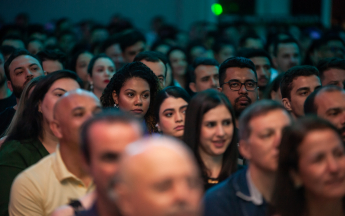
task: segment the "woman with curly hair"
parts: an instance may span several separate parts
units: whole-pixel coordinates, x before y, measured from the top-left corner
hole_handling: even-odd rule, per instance
[[[157,132],[156,126],[156,121],[154,115],[153,105],[155,101],[156,95],[159,89],[158,84],[158,80],[154,73],[144,64],[140,62],[133,62],[122,67],[111,79],[104,91],[101,97],[101,102],[103,107],[114,107],[130,112],[140,118],[143,118],[147,129],[149,133]]]

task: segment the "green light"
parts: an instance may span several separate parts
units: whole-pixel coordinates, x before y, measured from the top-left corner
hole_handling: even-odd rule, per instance
[[[218,15],[222,14],[223,10],[221,5],[217,3],[213,3],[215,4],[212,4],[211,9],[213,13],[217,16],[220,16]]]

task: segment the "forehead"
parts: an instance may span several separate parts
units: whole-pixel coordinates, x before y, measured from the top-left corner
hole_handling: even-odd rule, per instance
[[[188,103],[182,98],[169,97],[167,98],[166,98],[162,104],[161,103],[160,110],[161,112],[167,109],[174,109],[178,108],[177,109],[181,107],[182,106],[188,105]]]
[[[180,50],[175,50],[170,53],[170,58],[184,58],[185,56],[185,54]]]
[[[336,68],[331,68],[323,72],[323,73],[322,77],[325,79],[329,78],[333,78],[338,77],[336,78],[341,78],[345,77],[345,70]]]
[[[225,72],[225,79],[224,81],[226,82],[230,80],[235,79],[239,80],[243,82],[247,80],[256,80],[256,78],[253,70],[248,68],[230,67],[231,68],[227,68]]]
[[[104,66],[102,65],[110,66],[114,66],[114,63],[108,58],[107,58],[101,57],[103,58],[99,58],[96,60],[94,65],[97,66],[102,66],[100,65]]]
[[[125,81],[124,85],[122,86],[121,90],[125,90],[130,89],[138,91],[150,90],[150,87],[147,81],[141,78],[137,77],[133,77]]]
[[[198,77],[199,73],[201,75],[208,74],[212,75],[210,74],[218,74],[218,71],[219,67],[214,65],[200,65],[195,68],[195,73]]]
[[[278,53],[282,53],[297,52],[299,51],[298,45],[295,43],[281,43],[283,44],[279,44],[278,47]]]
[[[299,76],[294,79],[293,78],[292,85],[292,90],[296,90],[303,87],[315,87],[319,85],[321,85],[320,79],[316,75],[312,75],[310,76]]]
[[[65,111],[69,112],[76,108],[80,107],[85,109],[90,110],[94,109],[96,106],[100,106],[100,102],[95,98],[91,96],[87,95],[82,95],[72,94],[74,95],[70,95],[62,100],[61,102],[60,100],[61,106],[60,104],[59,109],[65,110]]]
[[[89,60],[94,56],[90,53],[86,52],[87,53],[83,53],[79,55],[77,61],[82,61]]]
[[[23,67],[27,67],[31,65],[32,64],[36,64],[40,66],[40,64],[38,60],[31,56],[27,55],[22,55],[17,57],[10,63],[9,67],[10,71],[16,69],[14,68]]]
[[[291,120],[287,112],[281,109],[277,109],[269,111],[267,113],[257,116],[253,118],[249,121],[249,124],[252,131],[259,131],[264,130],[269,128],[272,129],[280,129],[290,124],[291,124]],[[275,120],[279,119],[279,121]]]
[[[249,59],[255,64],[253,65],[270,65],[270,62],[268,58],[267,57],[263,57],[259,56],[260,57],[253,57]]]
[[[155,62],[147,61],[143,59],[143,60],[140,61],[152,70],[155,69],[161,70],[159,71],[163,71],[165,70],[165,66],[163,62],[160,60],[157,62]]]
[[[315,98],[314,102],[319,112],[321,110],[325,111],[331,108],[345,108],[345,92],[335,91],[331,91],[333,92],[319,92]]]

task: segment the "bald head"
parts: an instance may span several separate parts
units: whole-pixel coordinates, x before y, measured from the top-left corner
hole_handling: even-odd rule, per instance
[[[192,155],[186,147],[179,141],[171,138],[161,137],[152,137],[138,141],[127,146],[120,163],[119,174],[119,183],[117,188],[120,202],[119,206],[125,214],[132,215],[148,215],[157,216],[181,214],[192,215],[199,215],[200,211],[200,202],[202,194],[202,186],[199,171]]]

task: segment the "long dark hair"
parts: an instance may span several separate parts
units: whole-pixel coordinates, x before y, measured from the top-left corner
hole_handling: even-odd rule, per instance
[[[290,126],[285,127],[283,130],[279,153],[278,172],[277,170],[276,182],[274,188],[273,199],[273,210],[281,216],[288,216],[303,215],[306,210],[306,200],[304,192],[305,192],[304,187],[296,188],[290,174],[292,170],[298,172],[299,168],[299,158],[298,149],[301,144],[307,135],[312,131],[329,129],[335,132],[339,136],[339,140],[341,140],[340,134],[336,127],[327,121],[314,116],[308,116],[300,119]]]
[[[61,70],[49,74],[41,79],[37,84],[35,88],[31,94],[26,104],[21,116],[18,116],[18,120],[17,124],[13,127],[12,131],[8,135],[6,141],[11,140],[19,140],[34,139],[43,138],[43,117],[42,113],[38,109],[40,103],[44,98],[49,89],[53,84],[55,82],[60,79],[67,78],[75,80],[81,88],[83,84],[82,80],[78,77],[76,73],[68,70]]]
[[[231,174],[237,170],[237,158],[238,160],[237,142],[236,144],[237,139],[235,131],[236,126],[235,121],[235,117],[233,109],[231,104],[228,99],[224,94],[217,91],[213,89],[208,89],[197,94],[192,98],[188,106],[186,113],[185,126],[183,140],[192,150],[201,169],[201,171],[206,183],[208,176],[208,170],[203,162],[199,152],[200,139],[202,122],[204,114],[210,110],[220,105],[225,105],[230,113],[232,117],[232,123],[234,127],[233,136],[232,140],[230,144],[224,153],[223,157],[222,166],[220,173],[218,177],[220,182],[225,179]]]
[[[154,115],[154,108],[153,108],[157,93],[159,89],[158,84],[158,80],[156,76],[151,69],[144,64],[140,62],[133,62],[123,66],[118,72],[114,74],[104,91],[101,97],[101,103],[103,107],[113,107],[115,103],[112,96],[112,92],[115,91],[118,96],[120,95],[120,91],[126,81],[132,78],[136,77],[140,78],[144,80],[149,84],[150,88],[150,103],[149,108],[147,112],[144,117],[147,127],[150,133],[158,131],[155,126],[156,122]]]

